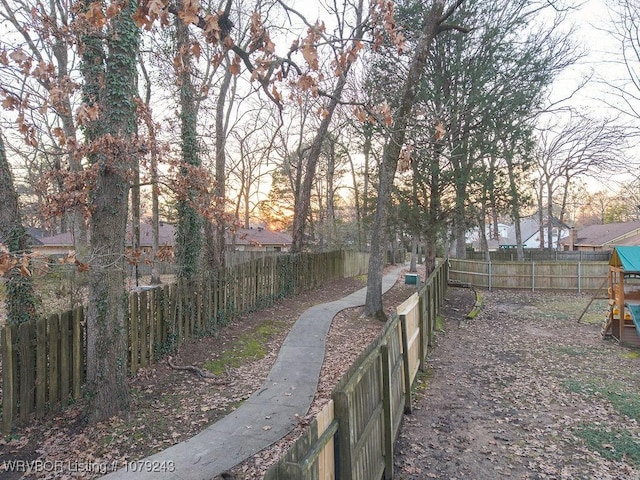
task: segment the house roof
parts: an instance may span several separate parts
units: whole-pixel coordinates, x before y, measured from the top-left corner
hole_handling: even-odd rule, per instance
[[[610,261],[610,265],[623,268],[625,272],[640,272],[640,246],[619,246],[615,247]]]
[[[160,222],[158,227],[159,233],[159,246],[175,246],[175,229],[174,225],[163,222]],[[140,223],[140,247],[153,247],[153,229],[151,224],[147,223]],[[127,242],[131,242],[131,229],[127,228]]]
[[[576,237],[575,245],[580,246],[591,246],[596,247],[626,245],[636,245],[640,244],[640,222],[626,222],[622,223],[613,223],[597,225],[592,225],[579,230]],[[570,240],[566,239],[560,243],[568,244]]]
[[[66,233],[55,234],[57,235],[46,236],[40,237],[40,244],[47,246],[62,246],[69,247],[73,248],[74,243],[73,240],[73,236],[71,232],[64,232]]]
[[[529,218],[521,218],[520,221],[521,235],[523,243],[525,243],[533,236],[539,232],[539,223],[537,218],[527,217]],[[509,229],[508,236],[500,241],[500,244],[504,246],[511,245],[517,245],[515,227],[513,224]]]
[[[272,231],[262,228],[255,228],[243,229],[244,228],[235,230],[235,245],[271,245],[290,246],[292,242],[292,237],[286,233]]]

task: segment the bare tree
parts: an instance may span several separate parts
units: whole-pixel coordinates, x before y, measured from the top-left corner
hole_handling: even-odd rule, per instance
[[[351,69],[358,57],[357,53],[362,47],[361,42],[366,31],[367,23],[365,19],[366,14],[363,0],[359,0],[355,3],[347,5],[352,9],[353,20],[348,19],[343,10],[337,8],[332,12],[335,16],[338,26],[332,36],[324,32],[320,24],[313,25],[301,14],[280,2],[288,12],[295,15],[309,26],[309,31],[317,38],[321,38],[323,42],[330,46],[334,56],[333,65],[335,76],[335,81],[326,92],[316,91],[327,100],[319,107],[323,115],[309,149],[305,154],[305,170],[300,182],[296,182],[296,194],[293,230],[292,251],[299,252],[303,250],[304,246],[305,223],[308,217],[312,187],[315,177],[317,165],[322,152],[323,143],[329,129],[336,108],[341,104],[343,92],[347,84],[348,76]],[[311,68],[317,70],[319,66],[312,59]]]
[[[541,225],[546,226],[546,246],[551,249],[554,243],[552,235],[552,222],[555,217],[559,222],[563,222],[566,214],[568,198],[572,184],[583,178],[603,179],[611,176],[625,166],[625,148],[629,137],[627,128],[620,124],[614,119],[596,119],[574,114],[561,123],[551,124],[539,132],[539,152],[537,157],[540,191],[540,206],[544,207],[546,215]]]

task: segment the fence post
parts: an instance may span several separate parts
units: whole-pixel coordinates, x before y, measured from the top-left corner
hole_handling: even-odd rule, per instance
[[[343,480],[352,480],[352,447],[350,439],[351,426],[350,417],[350,412],[348,395],[346,392],[338,391],[333,393],[333,397],[335,410],[335,416],[338,420],[339,426],[337,438],[338,466],[336,473],[336,478]]]
[[[492,289],[492,264],[490,260],[488,263],[488,290],[491,291]]]
[[[36,418],[43,418],[45,411],[46,399],[47,377],[46,372],[47,368],[46,343],[46,318],[39,318],[36,323]]]
[[[532,291],[535,291],[535,263],[536,262],[532,261]]]
[[[148,308],[149,308],[147,290],[142,290],[137,294],[138,298],[139,308],[138,318],[139,332],[138,338],[140,355],[139,360],[139,364],[141,368],[145,368],[147,365],[147,345],[148,323]]]
[[[581,268],[581,262],[579,261],[577,265],[578,265],[578,293],[581,293],[581,273],[582,275]]]
[[[427,342],[425,333],[427,329],[427,325],[425,311],[425,300],[426,288],[423,288],[421,293],[419,293],[419,301],[418,306],[419,312],[419,319],[418,323],[419,333],[419,370],[423,372],[426,370],[425,365],[425,361],[427,353],[427,348],[426,344]]]
[[[412,411],[411,400],[411,377],[408,346],[408,337],[406,315],[399,315],[399,320],[401,327],[401,334],[403,359],[403,374],[405,386],[405,400],[404,413],[409,415]]]
[[[391,368],[389,356],[389,348],[387,344],[381,344],[382,369],[383,379],[383,409],[384,427],[383,450],[385,459],[384,480],[390,480],[393,478],[393,457],[394,443],[393,420],[391,385]]]
[[[130,344],[130,373],[133,377],[137,373],[138,365],[138,352],[139,348],[138,333],[138,292],[134,292],[130,294],[130,315],[129,326],[130,334],[129,332]]]

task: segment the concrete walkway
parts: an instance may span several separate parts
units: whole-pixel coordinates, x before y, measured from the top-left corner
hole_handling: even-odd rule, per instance
[[[296,322],[284,341],[278,356],[264,384],[236,410],[191,438],[101,478],[112,480],[119,479],[136,479],[209,480],[236,465],[277,441],[291,431],[298,424],[298,417],[305,417],[316,393],[320,371],[324,360],[326,337],[334,316],[342,310],[364,305],[366,297],[366,287],[340,300],[314,306],[305,311]],[[397,281],[401,266],[383,277],[383,292],[389,290]]]

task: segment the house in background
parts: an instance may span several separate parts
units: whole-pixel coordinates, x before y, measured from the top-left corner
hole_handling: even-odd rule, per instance
[[[481,245],[479,227],[475,227],[466,233],[466,243],[471,245],[475,251],[482,251]],[[485,234],[487,241],[489,251],[497,251],[499,248],[499,241],[491,237],[491,232],[492,226],[487,224],[485,227]],[[503,223],[498,223],[498,237],[501,239],[507,236],[510,227],[511,226]]]
[[[50,236],[45,236],[35,239],[37,242],[32,243],[32,250],[43,255],[52,255],[56,256],[61,255],[66,255],[75,248],[73,234],[69,232],[59,234]],[[168,247],[173,248],[175,244],[175,229],[173,225],[164,222],[160,222],[159,227],[159,247]],[[145,252],[151,251],[153,247],[153,233],[152,226],[148,223],[140,223],[140,249]],[[132,229],[128,228],[126,234],[126,247],[132,247]]]
[[[520,224],[523,248],[528,249],[540,249],[540,225],[538,215],[520,218]],[[499,224],[499,237],[497,240],[488,238],[487,241],[489,247],[489,251],[494,251],[513,248],[517,247],[515,224]],[[567,225],[552,217],[551,225],[553,244],[552,249],[558,249],[558,232],[561,240],[569,236],[571,228]],[[468,237],[468,243],[472,243],[474,250],[478,251],[481,250],[477,227]],[[546,244],[549,227],[545,225],[543,228],[544,242]]]
[[[597,225],[593,225],[580,229],[573,229],[570,236],[561,242],[562,249],[568,251],[609,251],[618,246],[627,246],[640,245],[640,222],[625,222],[623,223],[614,223]]]
[[[66,256],[70,251],[74,250],[74,243],[73,234],[70,232],[67,232],[49,236],[44,236],[37,239],[37,243],[32,243],[32,252],[46,256]]]
[[[261,227],[245,229],[244,228],[236,229],[234,233],[228,233],[227,240],[227,246],[232,247],[236,251],[247,251],[286,252],[290,251],[292,240],[291,234],[271,231]]]
[[[289,234],[270,231],[261,227],[245,229],[237,229],[234,235],[228,233],[226,239],[228,249],[238,251],[252,251],[289,252],[293,240]],[[68,232],[51,236],[39,237],[32,242],[32,250],[46,256],[53,255],[66,255],[75,248],[72,234]],[[159,247],[164,248],[175,248],[175,226],[161,221],[159,225]],[[145,252],[151,252],[153,245],[153,232],[151,224],[142,222],[140,226],[140,249]],[[132,247],[132,231],[128,227],[126,237],[126,247]]]
[[[523,248],[528,249],[539,249],[541,242],[541,232],[539,219],[537,215],[534,216],[524,217],[520,219],[520,224]],[[558,234],[560,235],[560,242],[569,235],[571,228],[554,217],[551,218],[552,249],[559,249]],[[510,225],[507,236],[500,240],[500,249],[517,248],[515,225]],[[546,247],[549,230],[549,225],[544,225],[542,229],[544,244]]]

